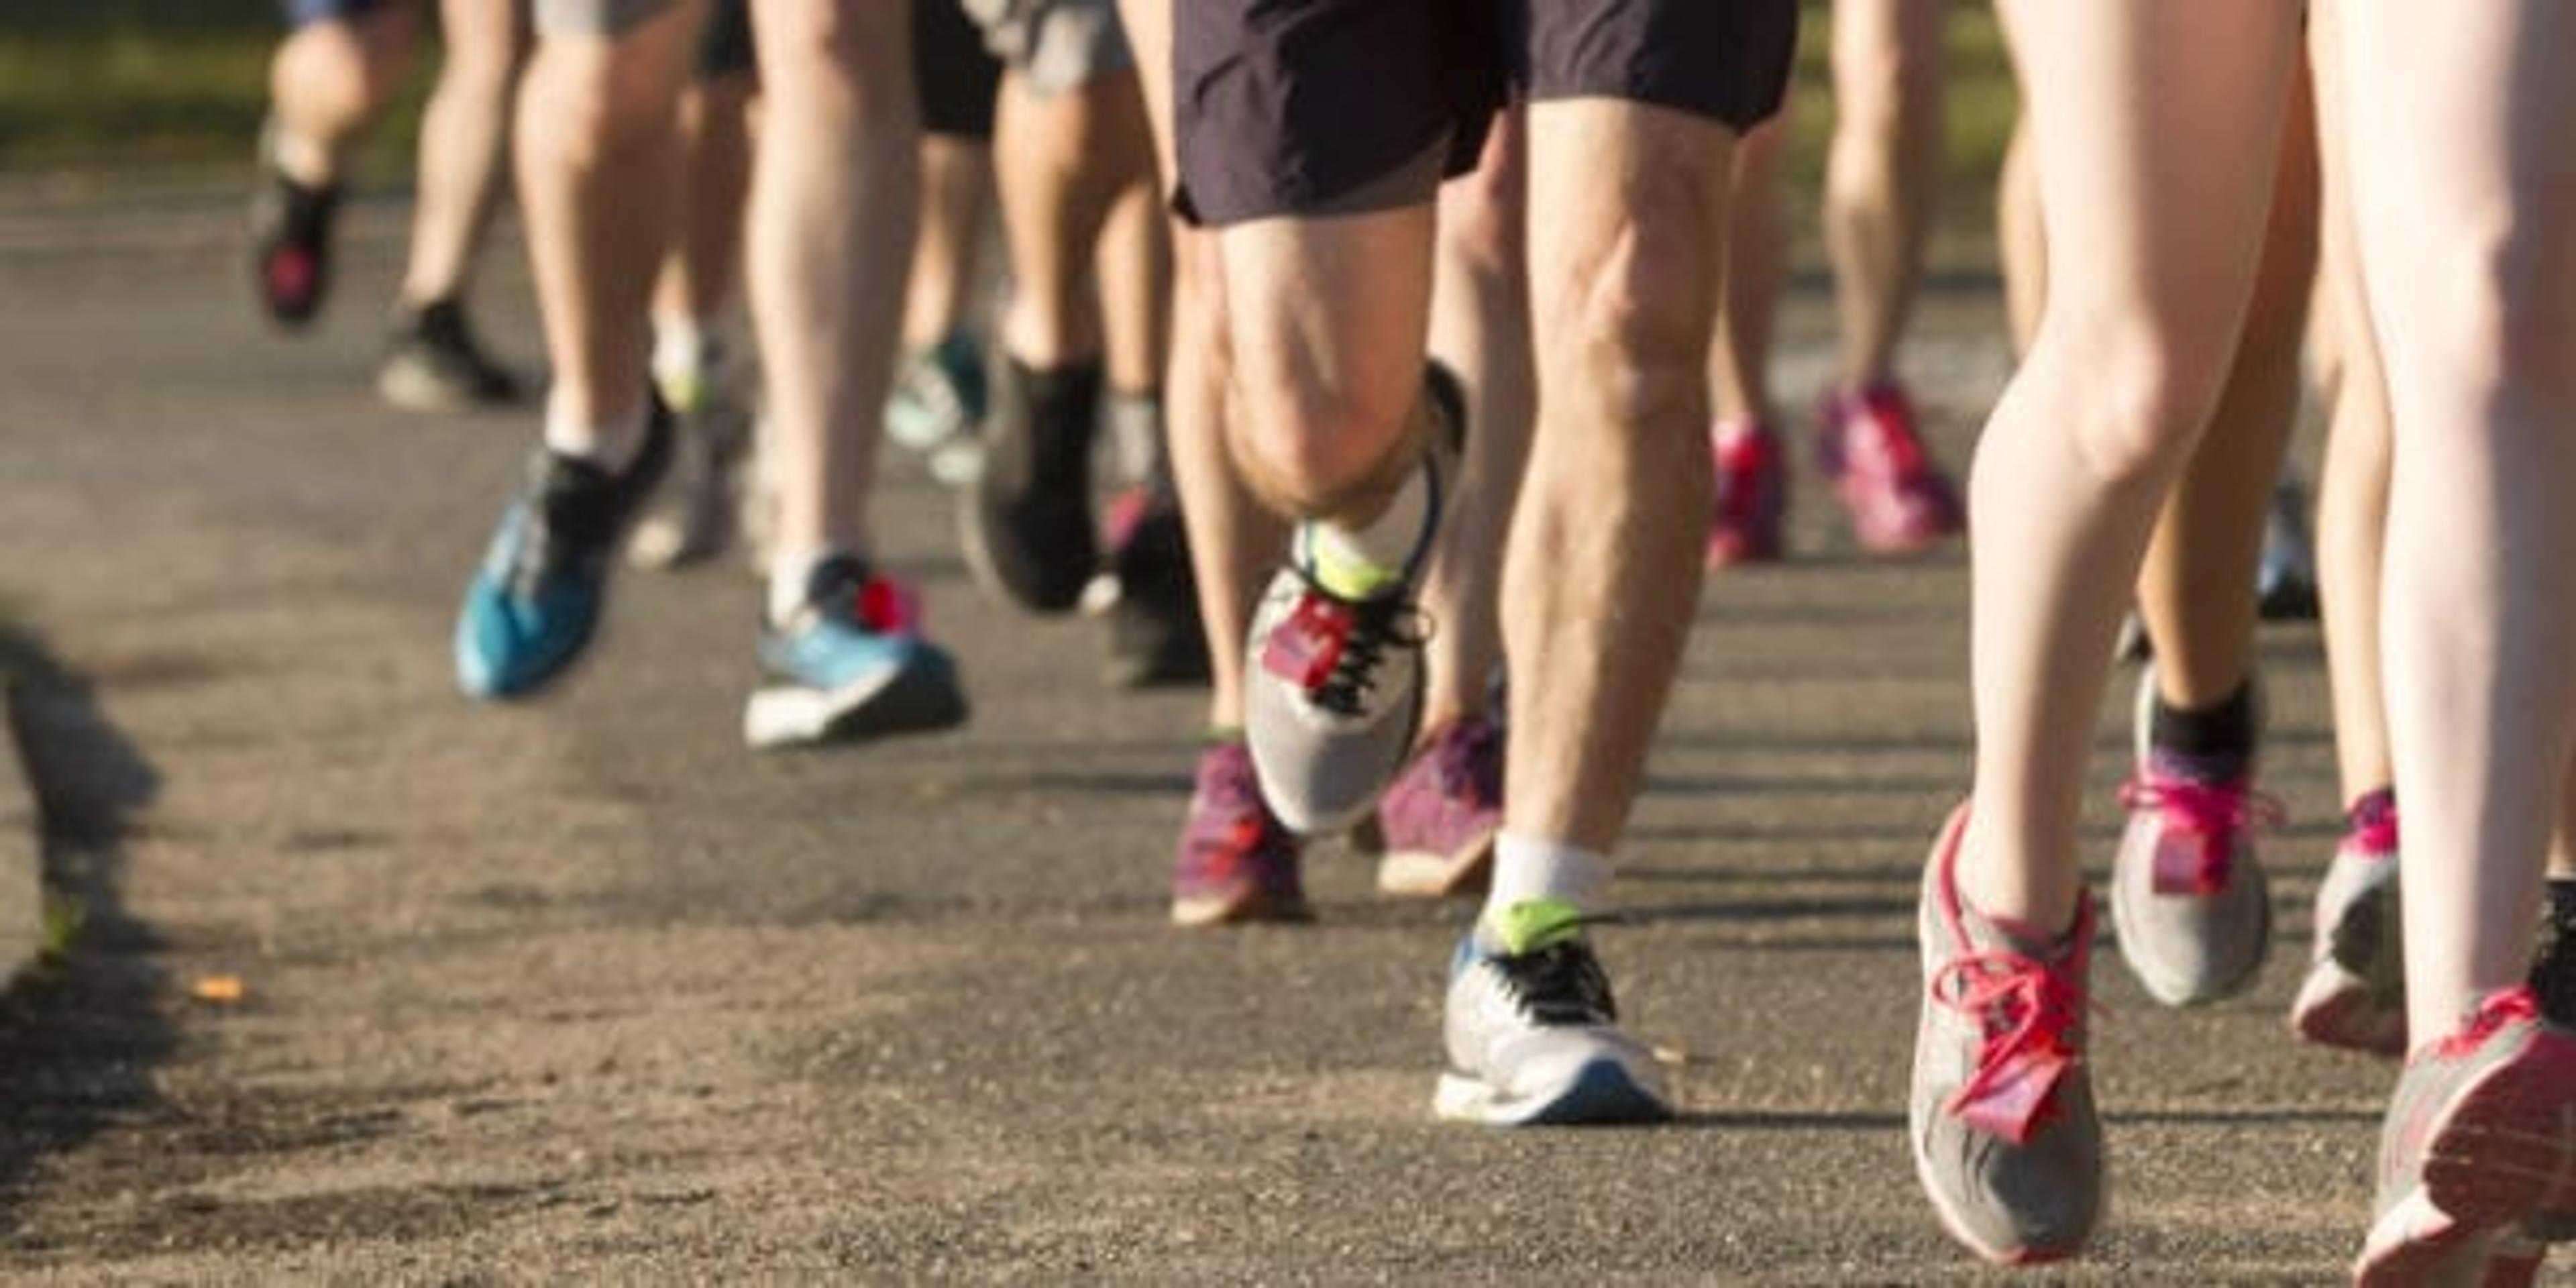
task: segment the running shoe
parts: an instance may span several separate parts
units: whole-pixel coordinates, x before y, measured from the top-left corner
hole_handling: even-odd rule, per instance
[[[2111,891],[2112,918],[2121,955],[2151,996],[2167,1006],[2198,1005],[2230,996],[2252,983],[2268,951],[2271,929],[2268,884],[2252,840],[2256,831],[2282,822],[2281,806],[2252,789],[2252,757],[2235,777],[2213,778],[2195,761],[2153,749],[2146,738],[2156,692],[2154,668],[2144,670],[2137,707],[2137,773],[2119,792],[2129,818],[2116,856]]]
[[[2289,1022],[2302,1038],[2321,1045],[2393,1057],[2405,1053],[2407,1027],[2399,898],[2398,819],[2392,796],[2376,792],[2357,804],[2316,896],[2312,963],[2293,1004]]]
[[[459,302],[450,298],[417,308],[405,306],[398,310],[388,338],[385,360],[378,377],[379,394],[391,405],[408,410],[442,412],[512,404],[520,399],[523,390],[515,375],[491,359],[482,349]]]
[[[1385,894],[1437,898],[1480,892],[1489,880],[1494,844],[1502,823],[1505,738],[1502,729],[1481,717],[1468,716],[1436,730],[1386,792],[1377,810],[1377,837],[1382,856],[1377,867],[1377,886]]]
[[[1175,924],[1196,927],[1253,921],[1303,921],[1313,916],[1300,883],[1301,844],[1264,805],[1247,748],[1238,740],[1211,745],[1201,756],[1174,872],[1171,917]]]
[[[2284,477],[2275,488],[2265,531],[2265,539],[2258,575],[2258,606],[2261,619],[2275,621],[2316,620],[2320,611],[2317,571],[2304,491],[2295,480]]]
[[[989,408],[989,392],[983,354],[974,336],[961,330],[928,347],[907,352],[898,359],[884,421],[889,436],[900,446],[932,456],[934,463],[945,450],[971,443]]]
[[[1918,432],[1915,411],[1905,391],[1891,382],[1834,394],[1826,399],[1821,410],[1817,449],[1821,469],[1850,516],[1861,545],[1874,552],[1899,553],[1922,550],[1962,530],[1965,518],[1955,489],[1930,455]]]
[[[1102,375],[1097,365],[1040,373],[1007,356],[1000,367],[983,463],[971,487],[961,493],[960,515],[966,561],[979,582],[992,594],[1034,613],[1059,613],[1075,608],[1099,564],[1098,537],[1091,502],[1091,461]]]
[[[611,560],[626,529],[667,468],[674,436],[669,413],[656,399],[648,412],[644,443],[632,465],[615,475],[594,464],[540,449],[532,460],[525,488],[506,510],[485,559],[466,592],[455,635],[454,651],[460,688],[470,697],[501,700],[531,694],[558,677],[578,659],[595,633],[604,606]]]
[[[2512,1252],[2522,1221],[2537,1214],[2576,1210],[2576,1033],[2544,1018],[2534,990],[2521,986],[2484,997],[2458,1029],[2421,1047],[2407,1063],[2382,1131],[2375,1216],[2354,1276],[2362,1286],[2414,1285],[2494,1273],[2494,1255]]]
[[[1741,564],[1776,561],[1781,555],[1787,492],[1783,454],[1779,439],[1768,427],[1753,421],[1722,422],[1711,431],[1715,474],[1714,512],[1704,554],[1704,567],[1713,572]]]
[[[1584,934],[1585,920],[1575,907],[1557,899],[1528,900],[1481,919],[1456,950],[1445,1002],[1444,1032],[1448,1066],[1437,1085],[1434,1107],[1439,1118],[1497,1126],[1658,1122],[1672,1113],[1650,1050],[1620,1030],[1612,989]]]
[[[1204,684],[1210,679],[1210,657],[1202,624],[1186,528],[1176,499],[1159,489],[1138,489],[1115,507],[1107,536],[1107,657],[1104,679],[1119,688]]]
[[[1985,1260],[2018,1266],[2061,1260],[2080,1251],[2106,1209],[2103,1143],[2086,1060],[2088,975],[2095,920],[2089,896],[2080,903],[2074,928],[2064,941],[2044,945],[2009,934],[1969,909],[1956,893],[1955,870],[1969,809],[1962,805],[1944,826],[1927,866],[1918,920],[1926,985],[1909,1097],[1910,1135],[1918,1177],[1949,1234]]]
[[[862,560],[844,554],[820,562],[810,575],[803,605],[784,625],[764,624],[756,650],[764,681],[745,706],[744,737],[755,750],[805,746],[951,728],[964,723],[969,709],[952,659],[921,636],[919,602],[906,588],[873,573]]]
[[[317,316],[327,296],[331,275],[332,233],[342,193],[336,185],[308,186],[288,177],[275,161],[273,123],[263,127],[258,151],[258,174],[249,216],[252,280],[263,309],[274,324],[299,329]]]
[[[678,459],[657,506],[643,520],[628,548],[629,559],[636,567],[657,571],[675,571],[718,555],[744,531],[744,468],[753,443],[752,421],[739,376],[720,346],[710,345],[694,369],[656,374],[656,385],[679,421]]]

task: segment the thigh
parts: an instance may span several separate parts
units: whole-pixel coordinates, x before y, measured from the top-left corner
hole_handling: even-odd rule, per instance
[[[1503,104],[1503,73],[1491,0],[1175,0],[1172,57],[1179,206],[1185,215],[1215,225],[1287,215],[1347,215],[1428,205],[1443,177],[1472,170],[1493,114]]]
[[[1785,91],[1797,32],[1796,0],[1508,0],[1511,19],[1508,41],[1517,88],[1533,102],[1599,97],[1668,108],[1715,120],[1739,134],[1777,111]]]
[[[2213,394],[2242,327],[2266,225],[2298,32],[2297,6],[2267,0],[2087,0],[2082,4],[2033,4],[2020,11],[2017,33],[2041,192],[2040,208],[2052,270],[2041,342],[2055,332],[2145,337],[2184,362],[2187,372],[2145,371],[2150,382],[2188,373],[2197,393]]]

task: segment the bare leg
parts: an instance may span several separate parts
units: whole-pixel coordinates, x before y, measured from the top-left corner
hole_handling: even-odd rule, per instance
[[[2576,56],[2576,11],[2542,0],[2423,12],[2404,6],[2350,5],[2339,11],[2347,85],[2370,89],[2347,97],[2352,182],[2362,265],[2386,371],[2400,468],[2392,474],[2381,611],[2386,689],[2399,799],[2405,812],[2404,907],[2410,1032],[2419,1044],[2447,1034],[2477,997],[2522,981],[2543,866],[2576,731],[2576,601],[2564,594],[2566,570],[2576,563],[2576,511],[2563,504],[2564,481],[2576,472],[2576,89],[2562,72]]]
[[[2107,682],[2114,636],[2159,507],[2216,405],[2233,358],[2258,264],[2296,25],[2293,11],[2204,0],[2107,0],[2083,6],[2030,6],[2019,29],[2041,164],[2041,210],[2055,273],[2036,342],[1983,434],[1974,482],[1974,693],[1979,737],[1974,810],[1957,874],[1962,895],[1985,912],[2053,935],[2073,922],[2081,882],[2076,831],[2096,705]],[[2150,198],[2186,182],[2200,199],[2183,206]]]
[[[1788,276],[1790,251],[1785,211],[1786,154],[1792,109],[1785,104],[1780,114],[1747,132],[1737,150],[1733,175],[1733,215],[1729,224],[1724,304],[1710,353],[1708,377],[1716,420],[1723,424],[1775,424],[1776,411],[1768,377],[1779,303]]]
[[[507,0],[440,0],[445,48],[437,86],[423,113],[418,158],[418,186],[409,265],[402,288],[403,303],[418,307],[461,297],[501,192],[515,82],[529,40],[519,5]]]
[[[279,46],[269,66],[274,160],[290,179],[313,188],[338,183],[347,150],[388,101],[408,68],[418,39],[419,9],[413,2],[382,5],[351,19],[308,23],[291,32]]]
[[[1170,233],[1150,164],[1150,154],[1143,151],[1141,121],[1133,137],[1138,147],[1126,183],[1118,189],[1098,235],[1096,283],[1108,387],[1118,397],[1152,397],[1160,387],[1169,343],[1172,266]]]
[[[1705,366],[1720,302],[1733,133],[1714,122],[1635,104],[1575,98],[1530,107],[1531,182],[1530,265],[1534,314],[1550,332],[1540,349],[1538,422],[1504,573],[1504,632],[1513,672],[1506,834],[1609,854],[1626,823],[1698,599],[1700,527],[1711,489]]]
[[[682,114],[685,174],[680,232],[664,261],[655,296],[654,315],[660,321],[702,324],[723,314],[731,304],[742,273],[744,219],[753,170],[749,118],[756,82],[744,74],[700,81],[685,97]]]
[[[631,454],[646,392],[647,308],[653,273],[668,237],[677,158],[672,143],[674,108],[697,32],[701,6],[685,2],[612,39],[564,35],[541,40],[521,92],[516,153],[530,250],[554,376],[547,414],[549,443],[560,451],[616,462]]]
[[[1997,0],[1996,13],[2006,41],[2025,108],[2018,111],[1998,176],[1997,229],[2009,334],[2015,354],[2026,353],[2036,334],[2046,286],[2046,249],[2040,224],[2036,163],[2029,124],[2027,79],[2022,74],[2018,34],[2027,0]]]
[[[2157,649],[2156,677],[2164,705],[2177,710],[2205,709],[2230,699],[2252,678],[2256,620],[2255,585],[2273,493],[2296,419],[2301,389],[2300,357],[2315,269],[2318,203],[2315,135],[2310,92],[2303,77],[2294,85],[2262,255],[2244,330],[2215,413],[2164,506],[2138,580],[2138,606]]]
[[[754,0],[754,29],[767,104],[760,129],[751,203],[748,271],[752,311],[763,354],[780,487],[776,546],[782,559],[810,559],[825,551],[864,551],[877,440],[902,312],[902,296],[918,213],[917,116],[908,9],[888,0]]]
[[[1102,228],[1114,204],[1150,174],[1151,158],[1141,96],[1133,73],[1113,73],[1059,93],[1037,92],[1024,72],[1005,73],[996,130],[995,159],[1006,234],[1016,283],[1001,329],[1006,352],[1032,369],[1053,369],[1094,361],[1101,353],[1100,322],[1087,286]]]
[[[1439,257],[1431,315],[1430,350],[1459,377],[1467,396],[1469,432],[1454,512],[1437,548],[1422,602],[1437,627],[1429,644],[1423,729],[1431,732],[1468,715],[1485,715],[1490,683],[1503,658],[1498,615],[1503,552],[1527,455],[1535,395],[1524,231],[1525,181],[1521,124],[1515,114],[1497,123],[1477,172],[1442,188]]]
[[[991,201],[994,185],[991,146],[983,140],[925,133],[920,142],[921,204],[919,234],[907,289],[902,335],[906,349],[926,349],[964,328],[981,256],[984,214]]]
[[[1825,221],[1843,331],[1841,381],[1849,389],[1879,384],[1893,378],[1894,353],[1919,283],[1941,164],[1944,121],[1945,5],[1941,0],[1835,0],[1832,33],[1837,125],[1828,163]]]

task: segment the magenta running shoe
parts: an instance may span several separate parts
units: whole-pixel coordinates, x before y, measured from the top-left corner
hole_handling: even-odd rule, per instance
[[[1777,435],[1758,421],[1724,421],[1712,429],[1712,449],[1715,471],[1715,505],[1704,553],[1704,568],[1713,572],[1741,564],[1774,561],[1781,557],[1787,490],[1783,454]]]
[[[1451,722],[1433,734],[1381,799],[1377,815],[1384,852],[1378,867],[1378,889],[1385,894],[1438,898],[1480,891],[1488,882],[1495,838],[1501,827],[1503,801],[1504,737],[1502,730],[1478,716]]]
[[[1902,388],[1889,381],[1830,395],[1822,406],[1817,445],[1819,464],[1851,518],[1857,538],[1865,548],[1878,553],[1905,553],[1925,549],[1963,530],[1965,517],[1956,491],[1920,438],[1913,406]]]
[[[2381,790],[2361,798],[2348,814],[2345,833],[2316,895],[2312,962],[2290,1012],[2291,1027],[2301,1038],[2321,1045],[2394,1057],[2404,1055],[2407,1037],[2398,872],[2399,825],[2393,794]]]
[[[1172,921],[1185,927],[1262,920],[1305,920],[1313,915],[1303,892],[1300,873],[1301,844],[1264,804],[1247,748],[1239,741],[1211,745],[1200,757],[1194,793],[1180,841],[1173,886]]]
[[[2440,1282],[2498,1282],[2497,1272],[2515,1273],[2521,1223],[2532,1216],[2576,1208],[2576,1034],[2544,1019],[2534,990],[2519,986],[2486,996],[2459,1029],[2424,1046],[2409,1060],[2383,1126],[2375,1218],[2354,1273],[2357,1283],[2375,1287]]]

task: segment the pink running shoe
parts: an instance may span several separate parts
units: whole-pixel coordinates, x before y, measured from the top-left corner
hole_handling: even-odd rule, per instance
[[[1249,752],[1240,741],[1210,746],[1200,758],[1189,814],[1181,838],[1174,878],[1171,917],[1175,924],[1196,927],[1248,921],[1298,921],[1312,918],[1300,877],[1301,846],[1262,801]]]
[[[2399,932],[2398,819],[2393,796],[2383,791],[2362,798],[2348,815],[2346,831],[2315,898],[2313,960],[2290,1011],[2290,1025],[2301,1038],[2322,1045],[2392,1057],[2403,1056],[2406,1044],[2402,937]]]
[[[2380,1153],[2376,1215],[2354,1274],[2357,1283],[2374,1288],[2451,1281],[2512,1282],[2497,1276],[2515,1274],[2519,1222],[2532,1215],[2576,1208],[2576,1034],[2544,1020],[2532,989],[2519,987],[2488,995],[2459,1029],[2424,1046],[2408,1061],[2385,1122]]]
[[[1482,891],[1489,878],[1494,842],[1502,824],[1504,733],[1485,719],[1471,716],[1451,723],[1434,733],[1381,799],[1377,815],[1384,852],[1376,872],[1379,891],[1392,895],[1440,898]]]
[[[1963,530],[1964,516],[1956,491],[1922,443],[1910,399],[1895,383],[1882,383],[1858,390],[1832,394],[1824,401],[1816,443],[1820,465],[1852,519],[1856,534],[1864,548],[1881,553],[1903,553],[1923,550]]]
[[[1768,562],[1780,559],[1787,493],[1783,454],[1777,435],[1756,420],[1718,423],[1711,431],[1715,473],[1715,505],[1704,554],[1704,567],[1712,572],[1745,563]]]

